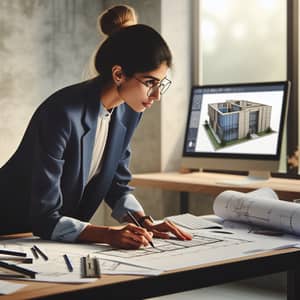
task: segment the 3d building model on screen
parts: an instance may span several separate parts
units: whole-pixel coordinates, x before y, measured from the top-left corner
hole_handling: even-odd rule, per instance
[[[206,129],[210,131],[209,135],[214,144],[222,147],[235,142],[239,142],[264,135],[273,132],[270,126],[272,106],[245,100],[228,100],[225,102],[208,104],[208,112],[209,122],[205,122]]]

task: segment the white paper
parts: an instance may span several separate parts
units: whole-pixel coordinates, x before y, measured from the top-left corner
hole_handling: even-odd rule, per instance
[[[251,233],[247,231],[231,230],[229,235],[229,230],[223,228],[222,230],[202,229],[193,232],[194,237],[192,241],[160,240],[154,239],[155,249],[125,250],[104,251],[100,256],[125,262],[130,262],[144,267],[159,268],[166,271],[209,263],[214,263],[221,260],[239,258],[244,256],[251,255],[251,251],[258,252],[264,252],[278,247],[287,248],[298,243],[298,239],[292,236],[274,237],[268,237]]]
[[[4,240],[0,242],[0,247],[5,249],[22,251],[27,253],[27,257],[33,257],[30,249],[33,245],[37,245],[47,256],[48,260],[46,261],[40,257],[37,259],[33,258],[33,264],[18,264],[23,267],[38,272],[35,279],[26,278],[25,280],[30,280],[50,282],[73,283],[83,283],[95,281],[98,278],[82,278],[81,274],[80,257],[89,255],[93,257],[99,258],[101,274],[121,274],[151,276],[159,275],[163,271],[159,268],[150,268],[141,266],[127,262],[121,262],[118,260],[103,260],[100,254],[110,251],[117,251],[109,245],[97,244],[61,243],[47,240],[41,240],[35,236],[27,238]],[[73,272],[70,273],[63,258],[63,254],[67,254],[73,267]]]
[[[24,284],[14,283],[7,281],[0,280],[0,294],[3,295],[10,294],[15,292],[20,289],[25,287],[26,285]]]
[[[101,258],[100,261],[101,274],[118,275],[116,274],[131,275],[156,276],[162,273],[162,270],[144,267],[137,265],[126,263],[121,263],[120,261],[116,260],[110,260]]]
[[[38,272],[37,280],[41,280],[57,282],[86,282],[80,276],[80,257],[89,255],[99,259],[102,274],[124,274],[147,275],[156,275],[164,271],[204,264],[211,263],[227,259],[233,259],[251,255],[255,253],[291,247],[299,244],[299,237],[289,235],[277,236],[270,236],[260,235],[250,230],[253,225],[244,224],[233,221],[224,221],[221,217],[211,216],[210,219],[222,225],[223,229],[210,229],[190,230],[194,238],[189,241],[182,241],[174,238],[166,239],[152,239],[156,248],[149,247],[132,250],[116,249],[108,245],[98,244],[79,244],[61,243],[50,241],[44,241],[34,237],[30,238],[1,241],[0,244],[5,248],[23,251],[31,255],[30,247],[35,244],[43,250],[49,258],[47,262],[40,258],[34,259],[33,265],[22,265]],[[74,272],[69,272],[63,258],[63,254],[67,254],[74,268]],[[271,203],[272,210],[277,204],[283,202],[275,198],[273,192],[270,192],[271,198],[264,201]],[[246,195],[252,195],[251,201],[260,200],[260,190]],[[265,188],[262,192],[266,198],[268,195],[269,191]],[[235,198],[228,195],[222,198],[226,200]],[[221,207],[225,207],[224,211],[227,212],[226,207],[222,203]],[[245,194],[239,193],[239,197]]]
[[[225,191],[217,196],[214,202],[213,208],[216,215],[226,220],[244,222],[248,224],[257,225],[274,229],[298,235],[300,235],[300,205],[296,203],[284,201],[280,200],[274,196],[274,192],[270,189],[263,188],[250,193],[244,193],[233,191]]]
[[[221,228],[223,227],[219,224],[208,220],[206,220],[198,216],[197,216],[187,213],[184,214],[167,217],[167,220],[170,220],[178,225],[182,226],[189,229],[198,229],[217,228]]]
[[[89,281],[89,279],[80,278],[80,256],[87,255],[98,258],[100,261],[101,270],[103,274],[122,274],[157,275],[162,271],[188,267],[207,263],[211,263],[225,259],[230,259],[250,255],[252,251],[267,251],[273,248],[290,246],[298,243],[298,239],[292,236],[276,237],[267,237],[256,235],[247,231],[233,229],[229,230],[224,227],[222,230],[210,229],[193,230],[193,240],[189,241],[182,241],[174,239],[165,240],[159,239],[154,239],[155,248],[149,247],[133,250],[115,249],[107,245],[91,244],[72,244],[44,241],[35,238],[19,239],[0,242],[6,246],[4,247],[14,249],[17,245],[21,250],[30,254],[30,248],[34,243],[45,252],[49,258],[47,262],[40,258],[35,259],[33,265],[22,265],[22,266],[39,272],[36,280],[40,281],[61,282],[70,282],[77,283]],[[67,253],[74,268],[74,272],[69,272],[62,256],[63,253]],[[225,230],[232,233],[223,233]]]

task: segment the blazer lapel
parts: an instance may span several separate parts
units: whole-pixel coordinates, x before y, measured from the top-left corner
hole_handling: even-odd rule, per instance
[[[111,126],[109,132],[107,141],[103,158],[103,162],[100,174],[105,174],[106,176],[113,171],[113,173],[124,149],[124,140],[127,129],[122,122],[122,115],[118,107],[115,112],[112,116],[111,122]]]
[[[83,205],[80,208],[80,217],[85,220],[88,220],[93,214],[107,192],[109,188],[117,167],[123,151],[124,151],[124,140],[126,133],[127,129],[123,124],[121,120],[121,114],[118,108],[116,108],[112,116],[110,128],[104,154],[102,160],[103,162],[100,173],[93,178],[89,183],[85,189]]]
[[[88,177],[91,163],[92,155],[94,144],[97,125],[97,121],[99,113],[100,107],[100,87],[96,85],[88,95],[87,104],[84,116],[82,121],[84,129],[84,133],[82,137],[81,144],[81,151],[82,155],[81,159],[82,179],[82,185],[83,189],[86,184]],[[97,85],[100,85],[99,81]]]

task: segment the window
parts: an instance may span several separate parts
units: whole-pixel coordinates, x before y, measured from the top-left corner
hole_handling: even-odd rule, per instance
[[[286,69],[287,45],[287,9],[286,0],[253,0],[249,1],[231,0],[199,0],[199,24],[200,28],[199,33],[199,60],[201,63],[200,78],[203,84],[231,83],[248,82],[273,81],[284,80],[287,78]]]
[[[279,81],[288,79],[292,81],[292,93],[289,106],[286,145],[287,143],[287,153],[284,157],[293,155],[298,146],[298,22],[299,9],[297,0],[253,0],[249,1],[231,0],[195,0],[195,24],[194,28],[195,44],[195,57],[194,84],[242,83],[246,82]],[[286,172],[290,175],[298,173],[298,169],[288,167]],[[283,164],[286,164],[285,158]]]

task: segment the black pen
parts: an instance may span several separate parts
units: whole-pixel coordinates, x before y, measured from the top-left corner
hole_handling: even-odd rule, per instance
[[[27,254],[23,252],[20,252],[12,250],[8,250],[0,249],[0,254],[9,255],[24,257],[26,257]]]
[[[30,248],[32,252],[35,259],[38,259],[39,257],[35,248],[33,247]]]
[[[33,259],[32,258],[20,257],[13,257],[10,256],[6,257],[1,257],[0,260],[3,261],[10,261],[26,264],[31,264],[33,263]]]
[[[73,271],[73,267],[69,258],[65,253],[63,256],[63,257],[67,266],[67,267],[70,273],[71,272]]]
[[[35,244],[33,247],[40,256],[43,256],[41,257],[45,260],[49,260],[48,259],[47,255],[43,252],[42,253],[41,249],[39,249]]]
[[[16,265],[7,263],[3,261],[0,261],[0,267],[2,267],[8,270],[14,271],[20,274],[22,274],[30,277],[31,278],[35,278],[35,276],[37,273],[37,272],[27,269],[24,268]]]
[[[143,227],[134,216],[130,211],[127,211],[127,214],[128,216],[135,225],[139,227]],[[149,243],[154,249],[155,247],[152,241],[149,241]]]

